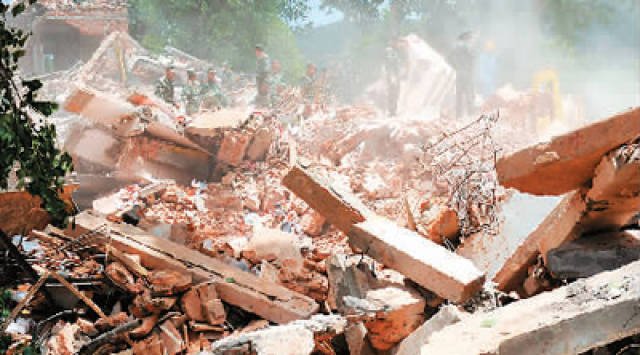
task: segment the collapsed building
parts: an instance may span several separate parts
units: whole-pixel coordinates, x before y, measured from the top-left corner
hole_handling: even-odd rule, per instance
[[[123,32],[109,34],[86,63],[51,75],[45,83],[44,94],[64,104],[55,117],[65,149],[73,155],[78,186],[70,184],[69,193],[82,210],[65,230],[50,225],[37,200],[21,193],[2,194],[11,208],[0,208],[1,244],[8,257],[4,272],[20,281],[10,294],[15,304],[1,327],[12,337],[13,349],[32,343],[47,354],[563,354],[622,352],[640,331],[638,280],[638,223],[635,217],[640,210],[640,107],[539,143],[534,135],[518,135],[517,124],[501,124],[506,113],[494,113],[458,122],[433,109],[428,119],[415,117],[419,108],[400,105],[405,114],[393,120],[381,118],[372,106],[329,107],[293,125],[285,120],[299,112],[296,94],[276,111],[243,109],[256,90],[249,85],[233,93],[234,108],[201,112],[190,118],[156,98],[151,84],[161,74],[169,56],[180,70],[203,62],[171,48],[164,56],[153,56]],[[437,92],[429,100],[442,104],[451,89],[453,74],[440,57],[411,36],[416,66],[433,63],[425,78]]]

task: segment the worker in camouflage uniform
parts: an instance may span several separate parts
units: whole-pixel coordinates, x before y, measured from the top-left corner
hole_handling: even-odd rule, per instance
[[[268,55],[264,51],[263,45],[255,45],[256,59],[256,86],[258,93],[255,102],[257,106],[264,106],[268,104],[269,97],[269,83],[268,83],[270,68],[270,61]]]
[[[222,88],[226,91],[232,91],[234,88],[234,76],[230,66],[228,62],[224,62],[222,66],[223,67],[221,75],[220,75],[222,83]]]
[[[203,83],[201,91],[202,97],[202,106],[207,109],[210,109],[218,107],[224,107],[228,106],[228,99],[224,94],[216,77],[216,71],[211,67],[207,72],[207,80]]]
[[[274,60],[271,65],[271,72],[269,80],[270,100],[271,106],[275,107],[279,106],[282,98],[280,97],[285,89],[285,85],[282,78],[281,68],[279,60]]]
[[[155,94],[166,102],[170,104],[175,105],[175,75],[174,68],[170,66],[166,68],[165,75],[161,80],[160,78],[156,84],[155,90]]]
[[[385,78],[387,89],[387,106],[388,114],[392,117],[396,115],[399,95],[400,59],[396,48],[392,46],[386,47],[385,66]]]
[[[193,69],[189,69],[187,72],[188,79],[187,83],[184,87],[182,93],[182,98],[185,103],[186,111],[187,115],[193,115],[199,111],[200,99],[200,86],[198,82],[196,73]]]
[[[316,87],[316,68],[314,64],[308,63],[306,73],[303,79],[302,86],[302,93],[304,100],[306,104],[312,104],[314,103]]]

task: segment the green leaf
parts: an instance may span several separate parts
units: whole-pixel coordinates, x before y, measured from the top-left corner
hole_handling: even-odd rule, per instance
[[[26,8],[24,3],[20,2],[15,5],[14,6],[11,10],[12,16],[16,17],[17,16],[25,10]]]

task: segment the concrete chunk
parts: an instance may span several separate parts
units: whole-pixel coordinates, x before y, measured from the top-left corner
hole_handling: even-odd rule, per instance
[[[576,189],[582,186],[590,180],[598,163],[607,152],[622,144],[631,140],[640,135],[640,108],[636,108],[605,120],[597,122],[567,134],[553,138],[550,142],[544,142],[506,156],[500,159],[497,164],[498,177],[501,184],[506,187],[518,189],[520,191],[537,195],[560,195]]]
[[[463,302],[469,298],[482,287],[484,280],[484,274],[477,269],[470,260],[453,253],[412,231],[402,228],[387,220],[379,217],[372,217],[361,223],[354,225],[349,235],[349,240],[351,244],[385,265],[401,273],[415,282],[442,297],[455,302]]]
[[[635,262],[614,271],[601,273],[588,279],[582,279],[567,286],[507,305],[487,313],[476,313],[459,322],[433,334],[427,343],[420,350],[421,354],[476,355],[551,355],[578,354],[602,345],[607,344],[640,332],[640,316],[638,316],[638,305],[640,298],[640,262]]]
[[[640,259],[640,231],[626,231],[600,234],[583,237],[551,250],[547,254],[547,267],[552,274],[560,279],[589,277],[604,271],[610,271],[632,262]]]
[[[433,333],[437,332],[450,325],[458,322],[463,318],[463,314],[455,306],[447,305],[441,308],[438,312],[407,337],[392,351],[392,355],[420,355],[420,349],[422,345],[426,344]]]

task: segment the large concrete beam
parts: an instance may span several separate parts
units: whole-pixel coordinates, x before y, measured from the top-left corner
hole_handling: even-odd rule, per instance
[[[370,217],[365,221],[354,225],[349,234],[349,242],[356,247],[388,267],[401,273],[418,284],[444,298],[456,302],[464,302],[481,289],[484,282],[484,274],[477,269],[471,261],[452,252],[436,244],[414,232],[398,226],[391,221],[378,217]]]
[[[564,237],[550,234],[545,235],[538,241],[540,253],[546,258],[548,251],[587,233],[606,231],[616,231],[628,223],[640,209],[640,149],[637,144],[622,147],[610,153],[601,159],[591,183],[592,187],[588,190],[583,198],[586,207],[584,213],[576,224],[573,231]],[[622,152],[632,152],[632,159],[624,158]]]
[[[640,301],[640,262],[635,262],[617,270],[600,274],[534,297],[516,302],[487,313],[477,313],[432,335],[421,349],[421,354],[473,355],[553,355],[578,354],[640,332],[640,312],[638,308]]]
[[[631,110],[558,137],[553,138],[550,142],[544,142],[506,156],[500,159],[497,164],[498,177],[501,184],[506,187],[518,189],[523,192],[539,195],[560,195],[576,189],[582,186],[590,180],[598,163],[607,152],[636,137],[640,136],[640,107]]]
[[[326,218],[327,222],[334,225],[345,233],[349,232],[355,223],[363,222],[366,215],[371,213],[362,204],[362,203],[345,191],[340,191],[319,176],[296,164],[283,179],[282,183],[299,197],[305,201],[308,205]]]

